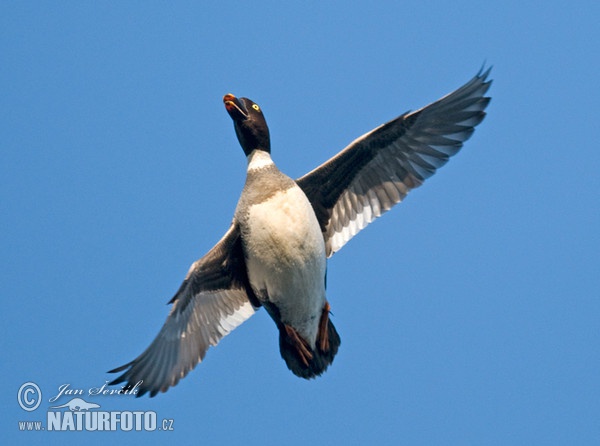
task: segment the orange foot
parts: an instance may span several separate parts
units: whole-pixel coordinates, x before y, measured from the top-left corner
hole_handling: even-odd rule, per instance
[[[285,330],[288,337],[293,343],[293,345],[300,359],[306,368],[308,367],[311,360],[312,360],[313,356],[311,349],[307,342],[302,338],[294,328],[289,325],[285,324],[284,325]]]
[[[317,336],[319,349],[323,352],[328,352],[330,347],[329,341],[328,328],[330,306],[328,302],[326,302],[323,308],[321,317],[319,325],[318,335]]]

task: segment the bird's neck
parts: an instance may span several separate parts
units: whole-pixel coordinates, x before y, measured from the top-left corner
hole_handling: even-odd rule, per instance
[[[248,172],[251,171],[260,169],[274,164],[269,153],[263,150],[255,149],[247,156],[248,164],[248,169],[247,167]]]

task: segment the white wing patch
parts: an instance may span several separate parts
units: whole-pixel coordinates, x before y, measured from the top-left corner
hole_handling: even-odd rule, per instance
[[[331,219],[325,238],[327,242],[326,249],[329,257],[340,249],[353,237],[370,223],[387,211],[394,205],[400,202],[408,193],[410,189],[404,182],[392,176],[389,180],[368,189],[361,187],[360,182],[353,187],[348,189],[342,194],[332,210]],[[411,176],[410,181],[405,180],[415,188],[418,184],[418,180]],[[371,167],[376,168],[376,164]]]

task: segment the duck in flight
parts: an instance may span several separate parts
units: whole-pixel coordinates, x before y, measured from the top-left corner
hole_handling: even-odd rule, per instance
[[[268,126],[261,108],[251,100],[227,94],[223,99],[225,107],[233,122],[236,135],[247,158],[247,177],[230,227],[221,240],[203,257],[192,264],[182,284],[170,302],[173,306],[164,325],[150,346],[138,358],[110,372],[124,372],[111,385],[126,382],[126,388],[138,387],[137,397],[149,392],[152,397],[173,387],[204,358],[209,346],[216,346],[220,340],[263,306],[274,321],[279,332],[280,353],[288,368],[297,376],[308,379],[322,374],[332,362],[340,345],[340,338],[329,316],[330,305],[326,297],[326,260],[343,247],[354,235],[396,204],[456,154],[484,117],[490,98],[485,95],[490,86],[489,69],[479,73],[459,89],[416,111],[406,113],[361,136],[328,161],[295,181],[281,172],[272,161]]]

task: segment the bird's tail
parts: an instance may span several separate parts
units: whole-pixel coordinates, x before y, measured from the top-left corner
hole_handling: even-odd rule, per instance
[[[310,379],[320,375],[324,372],[333,361],[341,343],[340,337],[328,316],[329,310],[328,304],[323,312],[320,323],[315,348],[311,348],[305,340],[291,327],[287,325],[282,325],[279,330],[280,334],[279,340],[281,356],[285,361],[288,368],[296,375],[306,379]]]

